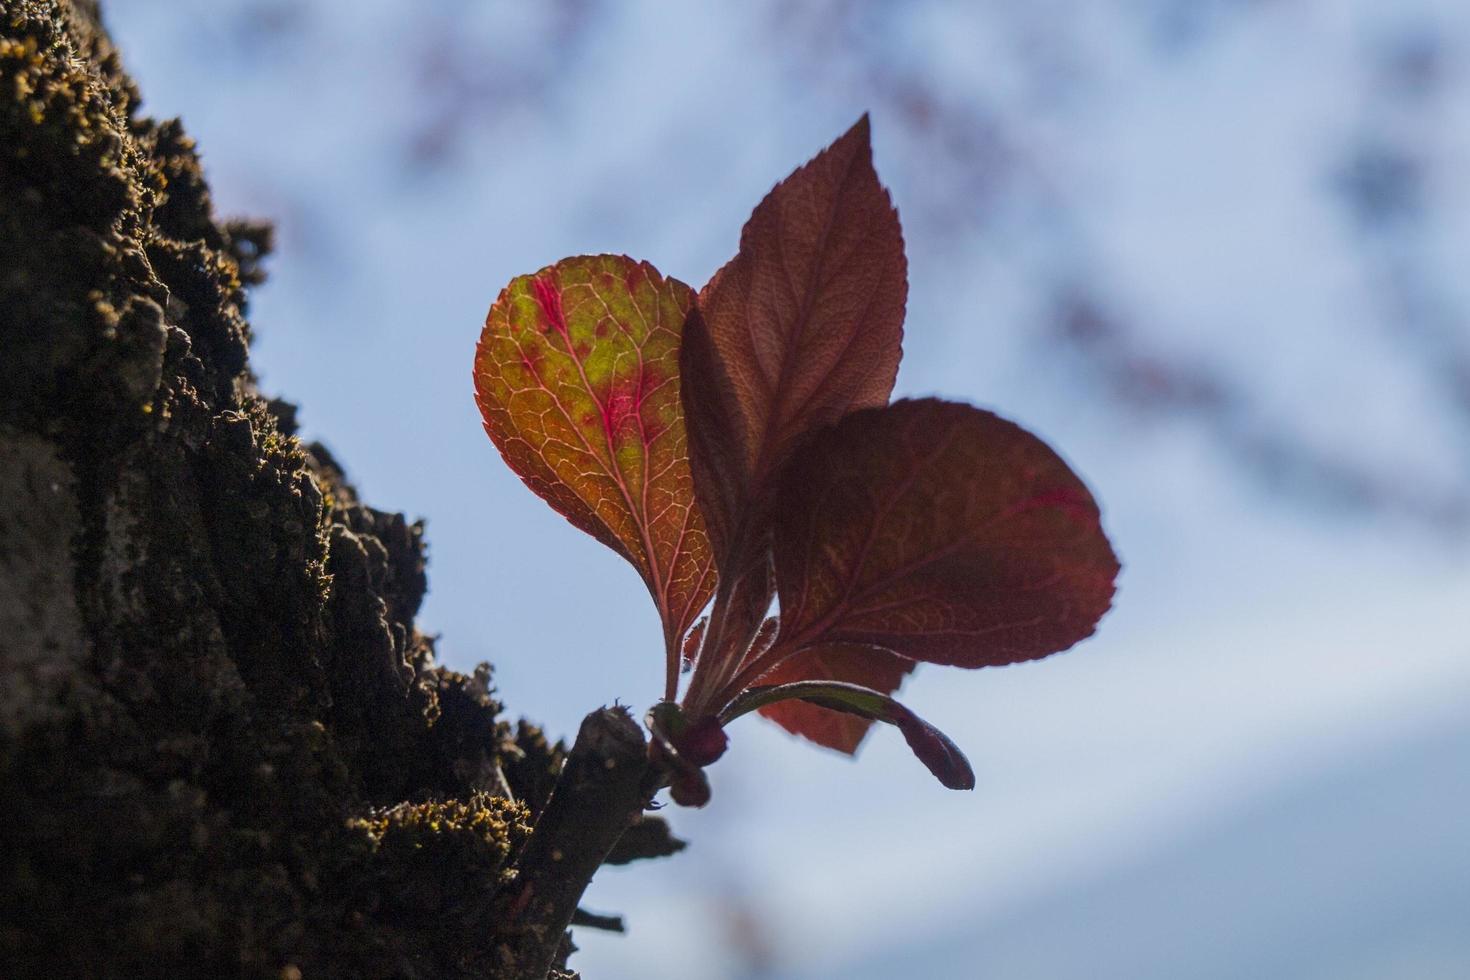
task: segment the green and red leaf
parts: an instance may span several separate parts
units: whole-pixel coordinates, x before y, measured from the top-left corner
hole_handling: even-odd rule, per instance
[[[831,711],[851,714],[870,721],[881,721],[898,727],[914,754],[946,788],[970,790],[975,786],[974,773],[962,751],[942,732],[887,695],[848,683],[821,681],[800,681],[778,685],[767,685],[751,688],[734,700],[719,717],[724,724],[748,712],[796,699]]]
[[[575,525],[627,558],[644,578],[662,616],[671,670],[675,670],[683,633],[709,599],[715,579],[707,537],[694,497],[680,394],[680,335],[694,299],[689,287],[625,256],[574,257],[512,281],[491,307],[476,352],[473,379],[486,430],[509,466],[538,494]]]
[[[696,491],[722,575],[731,572],[730,564],[760,559],[759,551],[779,469],[806,437],[854,409],[886,404],[897,373],[907,290],[906,262],[897,214],[872,165],[868,120],[865,115],[849,132],[770,191],[743,228],[738,254],[705,285],[686,331],[681,358]]]
[[[877,646],[915,660],[975,668],[1036,659],[1067,648],[1090,634],[1111,603],[1118,564],[1100,524],[1099,510],[1087,488],[1049,446],[1014,424],[972,406],[927,399],[856,412],[812,441],[784,475],[775,521],[774,550],[783,629],[776,646],[793,651],[820,644],[849,643]]]
[[[806,649],[779,664],[759,679],[761,686],[777,686],[798,681],[837,681],[854,684],[882,694],[890,694],[898,690],[904,679],[916,666],[916,662],[879,648],[850,644],[839,644]],[[872,719],[848,712],[840,712],[798,699],[787,699],[760,707],[759,713],[792,733],[823,746],[848,754],[854,753],[871,727]]]

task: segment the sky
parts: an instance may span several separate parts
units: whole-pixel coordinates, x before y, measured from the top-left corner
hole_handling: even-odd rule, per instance
[[[665,811],[691,848],[676,858],[600,873],[586,904],[628,917],[625,937],[578,931],[575,964],[588,978],[1338,978],[1435,980],[1470,976],[1470,683],[1469,376],[1470,244],[1470,10],[1455,2],[1343,0],[903,5],[840,2],[723,4],[558,0],[546,4],[111,0],[105,14],[152,116],[179,116],[199,142],[220,213],[275,220],[280,246],[252,300],[253,363],[265,391],[298,403],[305,436],[325,440],[372,505],[427,519],[431,589],[420,620],[451,667],[491,660],[508,709],[570,735],[584,712],[615,699],[642,708],[659,696],[663,671],[658,619],[633,569],[556,516],[506,469],[484,434],[471,396],[470,359],[487,308],[506,281],[571,254],[625,252],[697,287],[734,252],[743,219],[771,185],[870,111],[876,162],[903,218],[911,278],[900,395],[937,394],[990,407],[1045,437],[1091,485],[1124,566],[1114,607],[1094,637],[1063,656],[997,671],[918,670],[901,697],[965,748],[979,776],[973,794],[942,790],[889,731],[874,734],[854,762],[798,742],[754,717],[735,724],[708,809]]]

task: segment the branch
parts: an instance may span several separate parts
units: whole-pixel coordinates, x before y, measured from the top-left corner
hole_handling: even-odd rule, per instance
[[[519,887],[512,889],[504,927],[510,935],[503,945],[501,961],[515,980],[545,980],[586,888],[626,829],[638,819],[648,801],[646,744],[641,729],[624,708],[617,706],[596,710],[585,717],[556,786],[519,861]]]
[[[660,817],[644,814],[629,827],[619,839],[605,860],[606,865],[626,865],[636,860],[670,856],[683,850],[686,846],[685,842],[673,836],[667,823]]]
[[[621,916],[594,913],[579,907],[575,912],[571,921],[571,925],[619,933],[625,932],[625,925]]]

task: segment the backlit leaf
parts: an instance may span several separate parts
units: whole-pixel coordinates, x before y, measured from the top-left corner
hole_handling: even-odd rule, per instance
[[[854,409],[886,403],[897,373],[907,288],[906,263],[897,215],[872,166],[867,116],[845,135],[781,183],[759,204],[743,230],[738,254],[705,285],[687,329],[681,358],[696,489],[722,573],[757,554],[732,556],[733,549],[758,547],[779,469],[802,439]]]
[[[779,643],[793,650],[819,643],[856,643],[882,647],[917,660],[968,667],[993,666],[1038,658],[1065,649],[1090,634],[1111,601],[1118,564],[1100,525],[1098,508],[1085,486],[1047,445],[1014,424],[971,406],[928,399],[857,412],[815,439],[785,474],[776,517],[774,547],[783,627]]]
[[[512,281],[491,307],[476,353],[473,379],[486,430],[510,467],[569,521],[626,557],[645,579],[663,618],[672,671],[683,633],[707,601],[715,583],[708,542],[694,499],[680,398],[679,353],[681,331],[694,298],[689,287],[625,256],[575,257]]]
[[[734,700],[719,717],[726,723],[747,712],[794,699],[798,699],[828,710],[853,714],[861,718],[893,724],[900,729],[911,749],[920,760],[947,788],[970,790],[975,786],[974,773],[962,751],[942,732],[890,697],[856,685],[839,682],[801,681],[778,685],[768,685],[750,688]]]
[[[875,647],[845,644],[817,647],[801,651],[761,677],[759,681],[762,686],[775,686],[803,680],[848,682],[885,694],[897,691],[905,676],[917,666],[914,661]],[[854,753],[871,727],[872,720],[849,712],[837,712],[796,698],[767,704],[758,711],[788,731],[821,745],[848,754]]]

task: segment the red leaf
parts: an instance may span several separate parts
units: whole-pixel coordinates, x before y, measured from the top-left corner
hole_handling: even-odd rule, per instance
[[[798,699],[832,711],[854,714],[868,720],[882,721],[898,727],[915,755],[946,788],[969,790],[975,786],[974,772],[964,754],[948,736],[887,695],[846,682],[805,680],[776,685],[761,685],[744,690],[720,714],[721,723],[726,724],[746,713],[786,700]]]
[[[681,401],[678,355],[682,328],[693,300],[691,289],[676,280],[663,278],[652,266],[620,256],[575,257],[512,281],[491,307],[475,356],[474,380],[486,430],[512,470],[568,520],[627,558],[643,576],[663,618],[672,682],[681,638],[712,592],[715,579],[706,535],[693,495]]]
[[[776,513],[774,546],[783,628],[776,645],[794,650],[826,643],[857,643],[883,647],[916,660],[970,667],[993,666],[1044,657],[1087,637],[1110,604],[1118,563],[1100,526],[1098,509],[1086,487],[1050,448],[1018,426],[972,406],[931,400],[907,401],[854,414],[816,439],[785,475]]]
[[[806,680],[839,681],[857,684],[882,694],[890,694],[898,690],[904,678],[917,665],[914,661],[878,648],[853,645],[832,645],[803,650],[758,679],[761,685],[777,685]],[[823,746],[848,754],[854,753],[871,727],[871,719],[822,707],[797,699],[773,702],[759,709],[759,713],[791,732]]]
[[[959,790],[973,790],[975,783],[973,770],[964,754],[952,740],[937,728],[910,712],[906,711],[893,722],[900,729],[908,745],[915,755],[947,788]]]
[[[886,403],[898,369],[907,286],[903,241],[897,215],[872,166],[868,121],[865,115],[848,133],[781,183],[761,202],[742,231],[739,253],[705,285],[686,331],[681,358],[696,491],[722,574],[731,572],[730,563],[757,559],[755,554],[732,555],[734,549],[756,550],[780,468],[803,438],[858,408]]]

